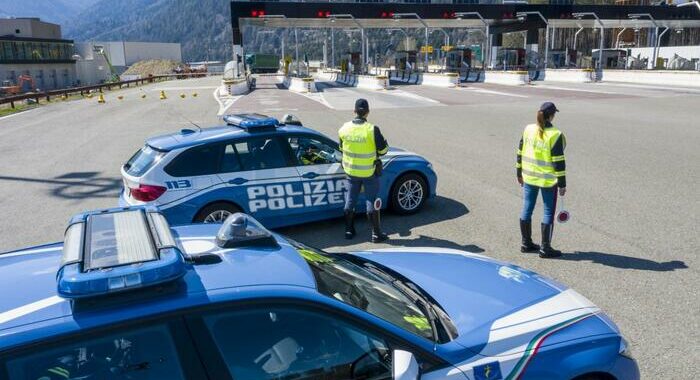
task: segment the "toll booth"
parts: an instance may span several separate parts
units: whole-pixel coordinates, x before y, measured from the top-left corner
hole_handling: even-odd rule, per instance
[[[445,70],[449,72],[458,72],[464,68],[472,68],[472,49],[462,46],[458,46],[446,52],[446,66]]]
[[[577,66],[577,59],[578,51],[571,49],[567,49],[563,50],[549,50],[549,65],[548,67],[557,69],[560,68],[573,68]]]
[[[607,69],[623,69],[626,67],[628,52],[626,49],[614,49],[603,49],[603,63],[602,68]],[[593,67],[597,67],[597,62],[599,58],[599,50],[594,48],[592,55]]]
[[[394,65],[397,70],[406,70],[411,68],[415,69],[417,61],[417,50],[411,50],[409,51],[397,51],[395,54]]]
[[[495,69],[516,70],[521,70],[527,68],[527,57],[526,50],[522,48],[501,48],[498,52],[497,60]]]
[[[341,61],[346,61],[346,70],[353,74],[362,74],[362,67],[361,52],[346,52],[343,57]]]

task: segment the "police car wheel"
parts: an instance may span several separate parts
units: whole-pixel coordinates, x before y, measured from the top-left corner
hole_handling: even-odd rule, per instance
[[[194,222],[199,223],[221,223],[229,216],[237,212],[240,212],[240,209],[234,205],[227,203],[214,203],[203,208],[195,217]]]
[[[400,214],[412,214],[418,211],[422,206],[427,196],[427,188],[425,180],[420,176],[414,173],[409,173],[400,177],[394,184],[391,195],[391,206],[392,210]]]

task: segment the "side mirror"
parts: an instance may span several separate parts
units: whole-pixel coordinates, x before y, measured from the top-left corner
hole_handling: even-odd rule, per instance
[[[302,126],[302,124],[300,120],[294,115],[290,114],[285,114],[282,119],[282,124],[293,125]]]
[[[392,380],[419,380],[419,366],[414,356],[411,352],[400,350],[394,350],[392,353],[393,358],[392,363]]]

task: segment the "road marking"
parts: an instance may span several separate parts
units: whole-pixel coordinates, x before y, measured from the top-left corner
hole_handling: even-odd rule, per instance
[[[15,113],[1,117],[0,116],[0,120],[8,119],[14,117],[25,114],[35,111],[39,109],[39,107],[36,107],[36,108],[24,111],[19,111]]]
[[[683,87],[675,87],[671,86],[669,87],[665,87],[654,85],[629,84],[619,83],[604,82],[596,85],[607,86],[619,87],[634,88],[638,88],[654,90],[663,91],[685,91],[691,93],[700,93],[700,89],[691,88]]]
[[[214,90],[213,95],[215,99],[219,105],[219,111],[217,112],[217,116],[225,115],[229,108],[237,101],[245,95],[231,96],[226,96],[222,98],[220,94],[221,87],[218,87]]]
[[[202,90],[215,89],[220,87],[214,86],[193,86],[191,87],[159,87],[148,89],[148,91],[162,91],[171,90],[175,91],[184,90]]]
[[[2,324],[35,312],[44,308],[54,305],[63,301],[63,299],[57,296],[53,296],[32,303],[21,306],[17,308],[13,309],[0,313],[0,324]]]
[[[497,91],[470,87],[461,87],[458,89],[462,90],[466,90],[481,93],[493,95],[497,95],[514,97],[523,98],[529,98],[529,96],[525,95],[516,94]]]
[[[625,95],[625,94],[617,92],[602,91],[596,90],[592,90],[572,88],[563,87],[547,85],[541,85],[539,84],[532,87],[533,88],[550,89],[554,90],[571,91],[578,92],[593,93],[608,94],[621,95]]]
[[[293,91],[289,91],[288,89],[289,92],[294,93],[298,95],[300,95],[317,102],[325,106],[330,109],[335,109],[324,97],[322,93],[318,92],[312,93],[300,93]]]
[[[382,92],[382,94],[389,94],[408,98],[420,101],[431,103],[438,105],[443,105],[442,103],[434,99],[433,99],[413,93],[408,92],[401,90],[392,90],[390,91]]]

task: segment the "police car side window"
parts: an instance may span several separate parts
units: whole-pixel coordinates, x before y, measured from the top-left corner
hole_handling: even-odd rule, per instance
[[[242,167],[235,146],[241,144],[227,144],[225,147],[223,156],[222,160],[221,171],[223,173],[227,173],[240,171]]]
[[[237,152],[242,166],[242,170],[259,170],[279,168],[288,166],[285,150],[277,137],[256,137],[235,144],[235,148]]]
[[[169,174],[176,177],[181,177],[207,175],[216,174],[220,168],[223,145],[219,144],[209,144],[191,148],[181,153],[163,169]]]
[[[340,162],[340,153],[331,145],[318,139],[302,136],[289,138],[289,144],[296,159],[299,165],[307,165],[330,164]]]
[[[262,306],[258,308],[212,314],[204,317],[204,324],[211,334],[217,348],[233,379],[391,379],[391,350],[385,340],[337,317],[314,310],[289,306]]]
[[[114,333],[91,339],[75,339],[63,344],[47,348],[35,348],[25,355],[14,356],[7,363],[7,369],[10,379],[44,379],[48,380],[61,379],[130,379],[134,380],[159,379],[185,379],[173,339],[166,324],[139,328],[118,333]]]

